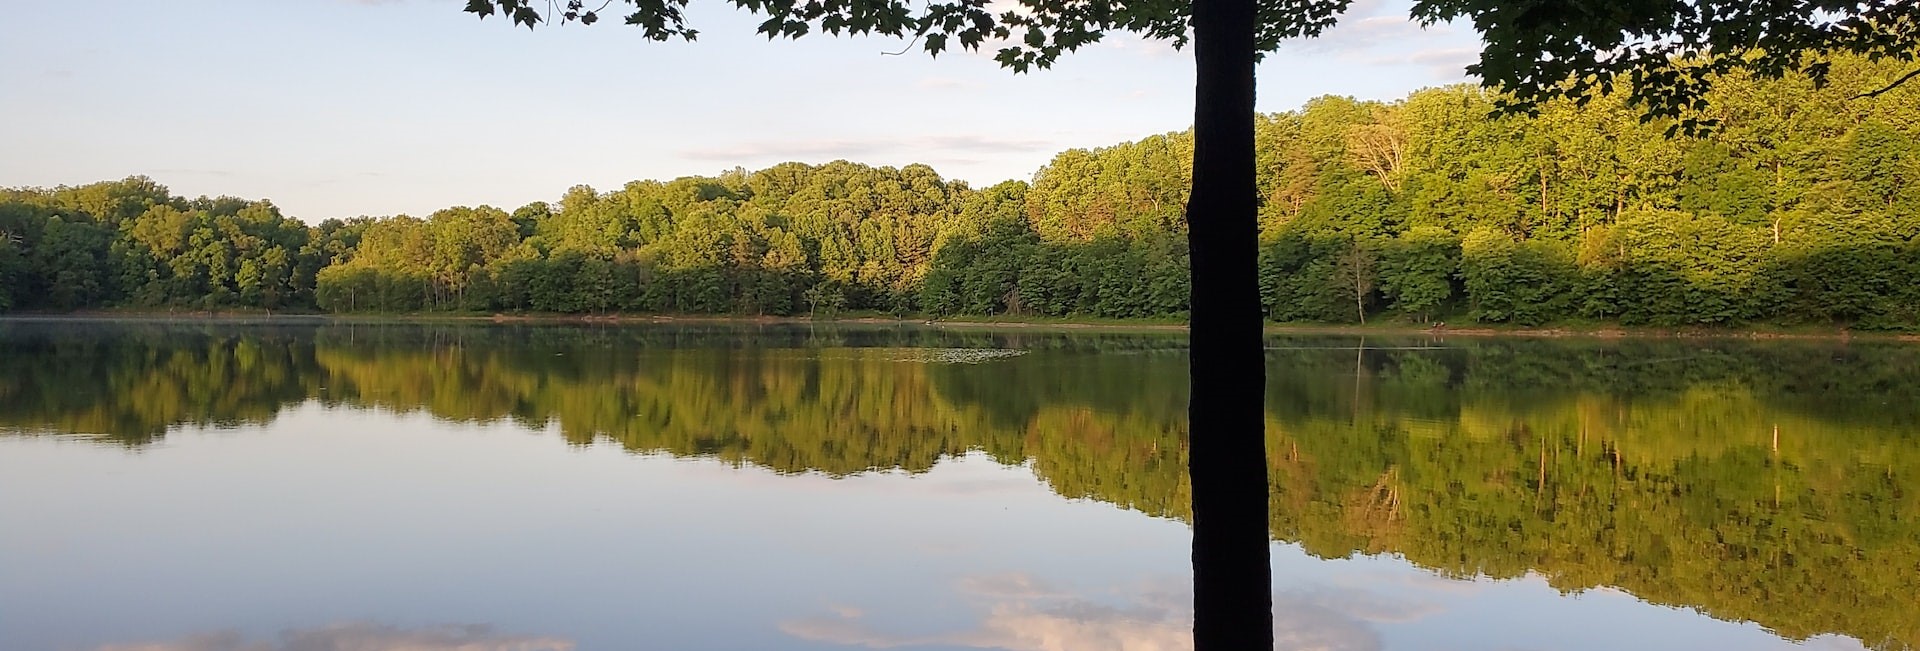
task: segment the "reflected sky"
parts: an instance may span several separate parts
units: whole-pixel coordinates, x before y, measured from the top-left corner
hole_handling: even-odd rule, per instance
[[[942,461],[927,473],[880,472],[837,478],[818,473],[789,475],[712,460],[629,454],[611,445],[559,446],[557,434],[506,424],[453,424],[420,415],[306,405],[285,411],[271,425],[178,431],[153,446],[124,450],[58,437],[0,439],[0,648],[24,650],[278,651],[866,648],[1167,651],[1190,648],[1185,525],[1094,501],[1061,499],[1025,467],[1009,467],[977,454]],[[1294,545],[1275,544],[1276,633],[1283,650],[1797,648],[1749,624],[1726,623],[1603,589],[1565,597],[1539,579],[1456,581],[1389,556],[1318,560]],[[1852,641],[1815,639],[1799,648],[1860,648]]]
[[[192,635],[171,642],[114,644],[98,647],[97,651],[573,651],[577,647],[570,639],[499,634],[484,625],[450,626],[409,629],[355,622],[310,629],[295,629],[284,631],[271,640],[251,640],[234,630]]]

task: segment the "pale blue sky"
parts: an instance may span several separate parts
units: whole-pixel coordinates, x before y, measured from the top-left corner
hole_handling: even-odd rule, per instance
[[[981,184],[1027,178],[1062,148],[1103,146],[1190,125],[1192,68],[1188,53],[1122,36],[1071,56],[1049,71],[1014,76],[983,54],[885,56],[900,40],[816,38],[770,42],[752,33],[755,19],[718,2],[696,2],[689,19],[702,34],[696,43],[653,43],[618,23],[528,31],[461,13],[462,0],[100,0],[67,2],[5,1],[0,38],[0,186],[77,184],[144,173],[184,195],[223,194],[272,199],[289,214],[311,221],[352,215],[423,214],[445,206],[489,203],[509,209],[585,182],[605,190],[638,178],[665,178],[796,160],[815,163],[842,158],[877,165],[931,164],[945,176]],[[1260,110],[1289,110],[1320,94],[1391,100],[1419,87],[1459,82],[1479,42],[1470,29],[1452,25],[1423,31],[1406,20],[1405,0],[1359,0],[1340,27],[1318,41],[1293,43],[1260,66]]]

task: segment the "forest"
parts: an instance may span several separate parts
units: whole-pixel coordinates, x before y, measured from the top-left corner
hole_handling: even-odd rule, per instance
[[[1920,418],[1920,350],[1895,343],[1477,339],[1420,339],[1279,339],[1268,357],[1276,379],[1267,393],[1272,537],[1327,558],[1391,553],[1442,575],[1506,579],[1537,575],[1567,593],[1610,585],[1652,602],[1758,624],[1792,639],[1839,632],[1885,650],[1920,646],[1920,596],[1911,589],[1920,558],[1920,452],[1911,443],[1911,424]],[[16,361],[0,381],[0,436],[62,436],[139,450],[188,428],[242,437],[299,404],[426,414],[450,422],[513,422],[555,434],[555,444],[596,445],[795,473],[842,476],[877,470],[927,471],[952,456],[977,451],[1009,465],[1026,464],[1058,493],[1181,520],[1190,519],[1186,465],[1186,362],[1177,336],[967,332],[906,328],[755,328],[723,329],[491,326],[104,324],[0,321],[0,357]],[[901,353],[943,347],[1020,349],[1027,354],[988,363],[939,363]]]
[[[1191,134],[1175,132],[1106,147],[1063,151],[1028,179],[975,188],[923,166],[875,167],[844,161],[630,183],[613,191],[574,186],[556,200],[516,208],[451,207],[428,214],[300,221],[265,200],[180,197],[144,176],[81,186],[0,190],[0,310],[63,311],[103,307],[337,312],[828,314],[851,310],[905,315],[1181,319],[1189,291],[1183,209],[1191,172]],[[1797,78],[1763,82],[1736,77],[1720,80],[1703,115],[1719,125],[1706,137],[1676,137],[1617,98],[1545,105],[1536,115],[1495,115],[1495,97],[1473,85],[1425,89],[1391,103],[1327,97],[1259,119],[1261,289],[1268,318],[1276,322],[1459,321],[1524,325],[1585,322],[1662,326],[1806,324],[1872,329],[1920,328],[1920,88],[1911,83],[1875,97],[1858,97],[1899,77],[1904,68],[1840,59],[1825,88]]]

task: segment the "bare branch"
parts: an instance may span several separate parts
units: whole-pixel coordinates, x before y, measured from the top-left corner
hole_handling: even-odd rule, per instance
[[[922,34],[916,34],[913,39],[900,50],[891,52],[882,50],[881,54],[888,56],[899,56],[911,51],[921,38]]]
[[[1876,90],[1855,95],[1850,99],[1862,99],[1876,97],[1886,93],[1900,86],[1908,81],[1920,76],[1920,69],[1915,69],[1892,82],[1886,86]]]

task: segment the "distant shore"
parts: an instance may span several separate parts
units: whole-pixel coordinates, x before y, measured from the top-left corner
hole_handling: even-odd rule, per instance
[[[905,326],[989,330],[1141,332],[1185,332],[1187,324],[1168,320],[1024,318],[1017,317],[973,318],[935,318],[864,313],[830,317],[621,314],[348,314],[248,311],[205,311],[125,309],[51,313],[0,313],[0,321],[195,321],[220,322],[577,324],[586,325],[660,325],[673,324]],[[1528,327],[1479,324],[1459,326],[1390,322],[1375,324],[1266,324],[1266,333],[1286,335],[1571,338],[1682,338],[1772,340],[1887,340],[1920,342],[1920,332],[1854,331],[1837,327],[1652,327],[1593,324]]]

